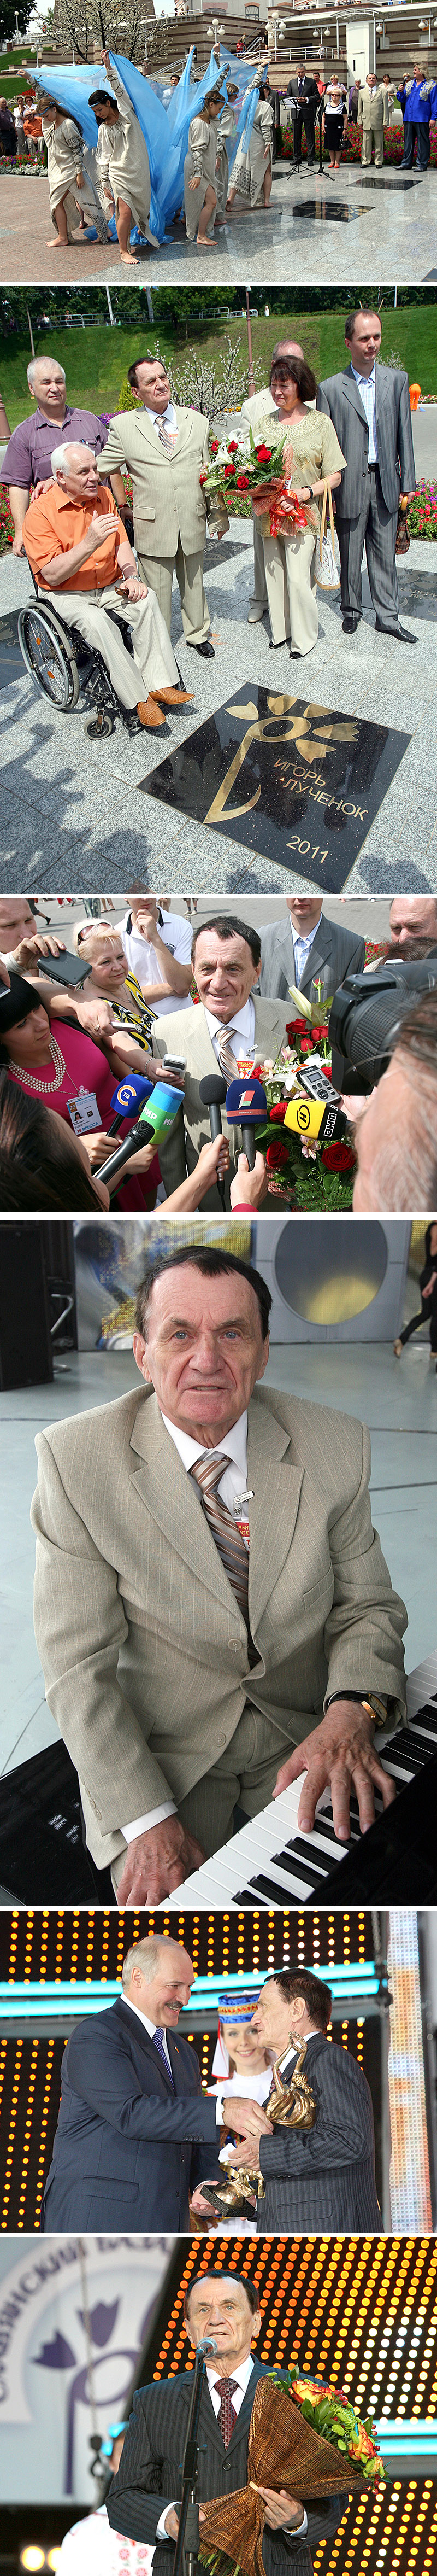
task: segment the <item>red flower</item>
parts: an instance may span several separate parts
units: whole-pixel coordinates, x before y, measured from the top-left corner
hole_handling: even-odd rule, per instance
[[[264,1066],[260,1063],[253,1066],[252,1071],[252,1079],[255,1078],[259,1080],[263,1083],[264,1071]]]
[[[285,1120],[287,1104],[286,1101],[280,1101],[269,1110],[270,1121],[281,1123]]]
[[[235,468],[234,464],[229,464],[224,466],[223,470],[224,478],[235,477]]]
[[[238,442],[235,440],[230,440],[228,443],[228,451],[229,455],[237,454],[238,450]]]
[[[218,452],[219,443],[218,439],[211,438],[209,443],[210,447],[210,452],[212,456],[216,455]]]
[[[350,1171],[355,1167],[356,1159],[355,1154],[349,1146],[340,1141],[322,1148],[321,1161],[327,1169],[336,1172],[343,1172]]]
[[[199,480],[201,485],[205,484],[207,479],[207,469],[200,470]]]
[[[247,491],[249,488],[249,481],[248,477],[242,474],[237,477],[237,488],[241,491]]]
[[[257,461],[263,464],[271,462],[271,452],[264,444],[260,444],[257,448]]]
[[[278,1140],[273,1142],[267,1147],[266,1160],[268,1169],[277,1169],[286,1167],[288,1160],[288,1154],[287,1147]]]
[[[286,1036],[290,1042],[295,1035],[307,1035],[308,1024],[305,1019],[297,1019],[286,1025]]]

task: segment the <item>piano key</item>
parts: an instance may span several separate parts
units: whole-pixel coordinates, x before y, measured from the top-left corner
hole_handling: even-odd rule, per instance
[[[358,1869],[360,1902],[366,1900],[363,1887],[366,1847],[372,1851],[372,1826],[364,1837],[360,1831],[359,1808],[354,1792],[350,1804],[350,1839],[342,1844],[336,1836],[329,1790],[319,1801],[314,1832],[303,1836],[297,1821],[303,1775],[236,1834],[234,1838],[184,1883],[183,1902],[189,1908],[223,1905],[223,1909],[253,1906],[284,1905],[284,1878],[288,1901],[303,1904],[323,1899],[325,1860],[330,1904],[342,1890],[337,1868],[348,1861]],[[405,1806],[406,1834],[408,1838],[408,1795],[414,1797],[418,1776],[437,1751],[437,1657],[435,1652],[420,1664],[407,1680],[407,1718],[395,1736],[377,1744],[383,1766],[398,1788]],[[374,1791],[376,1824],[386,1820],[381,1792]],[[310,1887],[308,1897],[303,1892],[304,1878]],[[384,1860],[377,1865],[383,1881]],[[264,1897],[262,1884],[273,1891]]]

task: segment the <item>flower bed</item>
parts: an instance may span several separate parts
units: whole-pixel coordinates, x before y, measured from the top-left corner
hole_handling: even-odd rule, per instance
[[[14,531],[13,521],[9,501],[8,492],[5,487],[0,486],[0,556],[12,546]]]
[[[428,540],[437,540],[437,482],[430,484],[423,480],[418,484],[414,501],[410,503],[407,515],[407,523],[410,536]]]
[[[403,125],[398,125],[386,129],[384,136],[384,163],[399,167],[403,157],[404,141],[404,132]],[[351,122],[346,127],[340,158],[344,161],[361,163],[361,129]],[[280,157],[288,161],[293,159],[293,136],[291,126],[280,130]],[[437,168],[437,126],[431,126],[430,167]],[[303,129],[299,156],[301,163],[307,156],[306,135]],[[327,145],[324,149],[324,157],[327,163],[328,157]],[[316,133],[316,154],[318,151],[318,127]]]

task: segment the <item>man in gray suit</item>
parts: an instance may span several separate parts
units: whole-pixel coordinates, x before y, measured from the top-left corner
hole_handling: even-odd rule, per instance
[[[119,1904],[159,1904],[229,1838],[237,1802],[250,1817],[304,1771],[298,1814],[299,1830],[311,1829],[321,1788],[331,1783],[335,1828],[343,1841],[349,1834],[349,1790],[353,1783],[363,1828],[373,1821],[375,1784],[387,1806],[394,1792],[374,1749],[373,1733],[389,1709],[394,1724],[406,1709],[401,1638],[407,1613],[394,1592],[371,1519],[369,1494],[370,1442],[365,1425],[272,1388],[254,1393],[267,1368],[270,1295],[262,1275],[226,1251],[189,1246],[155,1261],[139,1289],[134,1354],[143,1387],[38,1435],[39,1475],[32,1516],[37,1535],[35,1626],[49,1703],[80,1776],[88,1842],[98,1867],[111,1866]]]
[[[308,1969],[288,1969],[265,1980],[251,2026],[281,2065],[281,2080],[291,2085],[301,2040],[307,2044],[303,2072],[315,2098],[316,2116],[312,2130],[274,2125],[272,2134],[263,2134],[263,2119],[260,2114],[258,2148],[265,2197],[258,2199],[257,2232],[352,2232],[357,2234],[381,2231],[381,2215],[376,2192],[373,2111],[369,2086],[353,2054],[326,2039],[332,2006],[331,1990]],[[252,2105],[246,2145],[240,2137],[228,2160],[230,2166],[253,2162],[254,2113]],[[198,2186],[194,2206],[199,2206],[202,2188]],[[269,2097],[264,2106],[264,2116],[269,2113]]]
[[[399,621],[399,600],[395,556],[399,497],[414,498],[415,474],[408,378],[404,371],[379,365],[381,323],[379,314],[361,309],[346,316],[345,335],[350,364],[344,372],[319,384],[316,407],[331,417],[347,463],[336,496],[336,521],[340,552],[343,631],[353,634],[362,615],[361,571],[364,547],[377,631],[389,633],[408,645],[418,640]]]
[[[285,897],[288,919],[280,918],[262,928],[262,947],[260,991],[263,996],[289,1001],[289,1017],[293,1016],[289,987],[294,986],[310,999],[313,983],[320,983],[323,1006],[331,998],[343,981],[346,974],[361,972],[364,965],[365,941],[326,916],[319,898],[301,898]]]
[[[246,1072],[260,1059],[275,1059],[286,1038],[286,1022],[292,1008],[259,999],[258,988],[261,960],[261,943],[257,930],[230,913],[196,925],[192,945],[193,970],[201,1005],[178,1014],[177,1050],[185,1059],[184,1104],[159,1155],[167,1196],[185,1177],[185,1154],[189,1172],[195,1167],[202,1143],[210,1140],[209,1111],[201,1096],[201,1082],[208,1076],[222,1076],[227,1086],[238,1077],[239,1066]],[[222,1112],[223,1131],[229,1137],[230,1167],[223,1181],[225,1204],[230,1207],[230,1190],[241,1145],[241,1131],[236,1125],[227,1129],[224,1106]],[[161,1015],[152,1044],[160,1057],[174,1048],[174,1020]],[[203,1208],[221,1213],[216,1181],[203,1200]]]
[[[207,2356],[200,2411],[197,2496],[201,2529],[205,2503],[247,2487],[248,2441],[255,2388],[267,2369],[250,2350],[262,2330],[257,2288],[252,2280],[209,2271],[190,2284],[184,2303],[185,2332],[192,2348],[211,2335],[217,2351]],[[136,2391],[119,2469],[107,2496],[106,2508],[111,2528],[136,2541],[149,2542],[154,2548],[154,2576],[166,2576],[178,2531],[178,2504],[193,2382],[192,2370]],[[305,2504],[283,2489],[262,2489],[266,2505],[262,2556],[267,2576],[312,2576],[313,2555],[321,2542],[333,2538],[346,2505],[346,2495],[337,2494]]]

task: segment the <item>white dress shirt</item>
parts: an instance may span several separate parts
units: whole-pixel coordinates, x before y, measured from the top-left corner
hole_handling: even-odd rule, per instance
[[[153,2042],[156,2030],[158,2026],[151,2021],[133,2002],[129,1995],[123,1990],[121,1997],[122,2002],[139,2018],[142,2026],[147,2032]],[[165,2028],[159,2026],[162,2031],[162,2043],[171,2074],[170,2059]]]
[[[245,1411],[222,1440],[218,1440],[214,1445],[217,1450],[221,1449],[230,1457],[231,1463],[225,1467],[218,1489],[220,1495],[231,1512],[237,1495],[245,1491],[247,1483],[247,1412]],[[174,1443],[187,1473],[195,1462],[203,1453],[203,1445],[181,1430],[170,1419],[162,1414],[165,1427]],[[176,1812],[175,1802],[171,1798],[158,1808],[132,1822],[122,1825],[121,1830],[127,1845],[140,1834]]]
[[[232,2407],[238,2417],[254,2366],[253,2357],[250,2353],[244,2362],[236,2367],[231,2375],[233,2380]],[[220,2356],[218,2352],[214,2364],[205,2366],[209,2392],[215,2415],[218,2420],[220,2412],[221,2400],[215,2382],[221,2376]],[[304,2508],[302,2522],[295,2531],[283,2534],[286,2538],[301,2541],[305,2536],[308,2528],[306,2512]],[[168,2538],[165,2528],[165,2514],[171,2509],[167,2503],[157,2526],[156,2540],[164,2540]]]
[[[290,919],[290,926],[293,944],[297,986],[301,983],[302,978],[310,951],[319,929],[322,918],[322,911],[321,909],[318,919],[310,933],[302,937],[296,933]]]
[[[143,407],[147,410],[148,418],[158,437],[160,426],[164,426],[169,435],[173,437],[175,444],[179,433],[176,411],[171,399],[164,412],[157,412],[147,405]]]
[[[147,940],[133,920],[131,929],[126,928],[131,916],[129,910],[122,924],[121,937],[128,966],[137,975],[142,986],[164,982],[164,969],[151,940]],[[192,931],[190,921],[171,913],[163,913],[158,922],[160,938],[177,962],[184,965],[191,964],[191,951]],[[175,993],[163,994],[162,1000],[156,997],[153,1003],[153,1016],[165,1015],[192,1007],[190,994],[183,995]]]
[[[352,367],[351,371],[358,386],[361,401],[368,427],[368,464],[374,464],[378,462],[378,451],[376,429],[376,378],[374,365],[370,377],[363,377],[358,370]]]
[[[255,1010],[253,998],[250,994],[246,1004],[230,1018],[229,1027],[234,1033],[230,1042],[237,1061],[239,1054],[244,1057],[255,1048]],[[216,1058],[219,1063],[220,1040],[223,1024],[219,1016],[213,1015],[209,1010],[205,1010],[205,1018]],[[225,1038],[229,1032],[226,1026]]]

